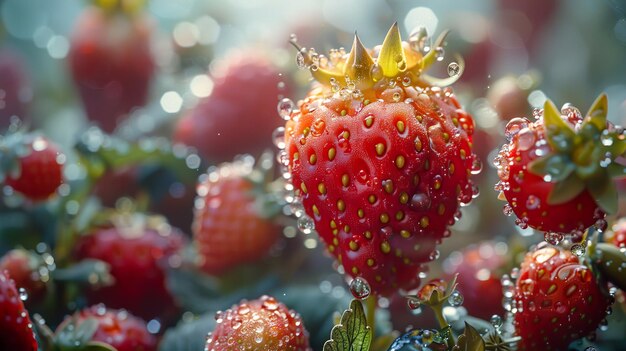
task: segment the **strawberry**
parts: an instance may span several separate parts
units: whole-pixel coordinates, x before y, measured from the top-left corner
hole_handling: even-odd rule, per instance
[[[197,201],[193,224],[194,242],[198,255],[198,265],[204,271],[210,274],[219,274],[232,267],[249,262],[253,262],[265,256],[279,237],[280,230],[272,221],[270,216],[277,213],[281,207],[266,201],[270,195],[264,192],[262,181],[258,179],[258,170],[253,170],[253,159],[249,157],[242,157],[231,163],[225,163],[201,177],[197,190],[199,197]]]
[[[626,218],[621,218],[613,224],[611,228],[611,232],[606,234],[608,234],[607,241],[611,242],[616,246],[620,248],[626,247]]]
[[[23,58],[19,57],[12,51],[5,48],[0,50],[0,130],[4,129],[11,124],[13,116],[19,117],[21,120],[25,120],[27,116],[27,105],[32,97],[32,90],[23,63]]]
[[[49,272],[43,261],[42,257],[23,249],[15,249],[8,252],[0,258],[0,272],[4,271],[15,283],[18,289],[24,289],[28,297],[25,303],[31,304],[35,304],[41,301],[45,296],[47,289],[46,283],[49,278]]]
[[[29,316],[24,306],[13,280],[4,272],[0,270],[0,317],[0,350],[38,351],[37,343],[32,328],[32,324]]]
[[[77,259],[98,259],[110,265],[110,273],[114,279],[114,284],[110,286],[90,288],[87,292],[87,298],[90,303],[104,303],[111,308],[123,308],[143,318],[166,317],[175,310],[175,303],[165,284],[165,270],[168,264],[174,264],[185,240],[183,234],[176,229],[170,227],[161,217],[146,218],[137,214],[127,214],[112,217],[115,225],[96,228],[77,242],[75,251]]]
[[[518,216],[517,223],[524,227],[529,226],[536,229],[560,235],[570,233],[580,236],[581,231],[595,224],[602,229],[607,224],[604,220],[605,213],[615,213],[617,209],[617,191],[611,177],[625,175],[626,169],[614,160],[626,151],[626,143],[621,129],[615,128],[606,121],[607,99],[604,93],[598,97],[584,119],[575,107],[565,105],[560,113],[551,101],[547,99],[543,110],[536,110],[537,121],[532,122],[524,118],[515,118],[508,123],[506,133],[509,142],[503,146],[494,162],[497,167],[500,180],[495,189],[501,191],[500,199],[506,199],[505,213],[509,214],[513,212]]]
[[[84,346],[100,343],[112,346],[118,351],[157,351],[157,345],[156,338],[148,332],[145,321],[123,310],[108,309],[104,305],[100,304],[86,308],[66,317],[62,323],[57,327],[55,334],[57,344],[61,344],[61,350],[65,345],[80,350],[79,342]],[[78,335],[78,331],[86,333]]]
[[[13,133],[0,142],[0,146],[5,146],[4,150],[0,151],[0,159],[4,160],[0,166],[0,179],[4,172],[5,184],[32,201],[43,201],[52,196],[63,182],[62,170],[65,157],[59,150],[58,146],[42,136],[31,134]]]
[[[241,350],[294,351],[310,351],[308,333],[303,324],[300,316],[294,311],[289,309],[282,303],[270,296],[263,296],[258,299],[249,301],[242,301],[239,305],[235,305],[224,312],[217,312],[216,316],[217,326],[208,336],[205,350],[212,351],[219,351],[234,350],[234,347]]]
[[[299,59],[321,84],[313,89],[291,114],[285,128],[286,149],[281,157],[288,166],[298,200],[302,203],[308,217],[300,220],[313,223],[329,252],[336,257],[350,276],[366,279],[375,294],[388,296],[398,289],[412,290],[419,285],[418,275],[423,269],[422,265],[437,257],[436,245],[449,235],[448,226],[454,223],[460,203],[469,203],[474,193],[473,185],[469,178],[474,162],[471,146],[471,136],[474,126],[472,117],[461,109],[451,90],[428,85],[432,78],[420,72],[435,61],[445,36],[440,37],[433,50],[425,56],[408,44],[401,41],[398,27],[394,24],[380,48],[374,50],[374,59],[356,36],[349,56],[341,51],[331,51],[329,59],[301,48]],[[291,106],[283,101],[281,114],[289,114]],[[441,82],[447,85],[457,77]]]
[[[606,311],[610,303],[610,298],[606,292],[607,284],[600,284],[590,269],[579,262],[579,258],[567,250],[550,246],[545,242],[534,250],[526,254],[521,266],[513,294],[515,308],[514,321],[516,332],[522,339],[518,345],[518,350],[566,350],[569,343],[574,340],[588,335],[593,332],[606,315]]]
[[[214,81],[211,94],[201,100],[179,120],[175,128],[173,139],[177,142],[195,147],[202,157],[215,163],[228,161],[238,154],[248,153],[258,156],[264,149],[272,147],[272,133],[281,123],[276,114],[276,105],[281,95],[290,92],[285,89],[289,86],[269,57],[255,52],[230,52],[210,70]]]
[[[458,284],[457,290],[464,296],[464,305],[470,315],[487,320],[495,314],[502,316],[504,312],[502,301],[503,297],[501,279],[501,272],[508,261],[506,244],[487,241],[479,244],[470,245],[461,251],[452,253],[443,263],[444,272],[450,276],[458,274],[457,280]]]
[[[107,132],[112,132],[119,121],[126,117],[133,109],[144,105],[147,99],[151,80],[154,74],[155,64],[150,47],[150,40],[152,29],[151,22],[135,8],[128,8],[141,2],[130,2],[118,0],[109,2],[101,7],[90,7],[82,13],[71,37],[71,48],[68,55],[69,67],[83,103],[88,119],[96,123]]]
[[[528,115],[529,109],[528,100],[528,96],[532,89],[537,86],[540,79],[536,72],[529,72],[518,77],[511,75],[505,76],[497,80],[489,90],[486,97],[489,103],[494,109],[500,118],[506,122],[516,117]]]

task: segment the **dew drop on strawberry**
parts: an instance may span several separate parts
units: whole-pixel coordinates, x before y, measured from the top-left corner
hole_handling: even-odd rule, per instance
[[[371,289],[367,281],[361,277],[357,277],[352,280],[349,286],[350,291],[354,297],[361,300],[365,299],[369,297],[371,293]]]

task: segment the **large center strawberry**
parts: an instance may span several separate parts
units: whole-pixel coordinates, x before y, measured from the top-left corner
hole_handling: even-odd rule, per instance
[[[346,81],[346,87],[339,89],[339,79],[331,78],[331,88],[323,87],[314,89],[291,116],[286,128],[287,149],[293,184],[307,214],[315,222],[315,228],[331,252],[351,276],[364,278],[377,294],[388,295],[399,288],[412,289],[419,285],[418,275],[422,264],[437,257],[436,244],[449,234],[446,227],[453,223],[460,201],[469,202],[472,196],[472,185],[468,178],[474,157],[470,148],[473,122],[470,116],[460,108],[450,89],[417,85],[419,80],[409,72],[373,82],[358,78],[363,67],[372,60],[356,38],[351,54],[343,58],[345,66],[351,63],[360,68],[354,75],[355,82]],[[396,46],[402,51],[398,33]],[[395,35],[393,26],[388,37]]]

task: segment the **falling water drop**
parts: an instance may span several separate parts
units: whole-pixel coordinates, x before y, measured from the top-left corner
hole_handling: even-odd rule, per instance
[[[459,64],[455,62],[451,62],[448,66],[447,71],[449,76],[452,77],[458,75],[460,72],[460,68]]]
[[[350,291],[355,298],[361,300],[366,299],[371,294],[371,289],[369,285],[366,280],[360,277],[355,277],[351,282],[349,287]]]

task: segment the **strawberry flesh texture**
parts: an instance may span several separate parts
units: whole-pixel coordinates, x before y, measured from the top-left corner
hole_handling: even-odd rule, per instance
[[[100,304],[89,307],[77,312],[72,316],[67,318],[61,323],[57,329],[57,333],[72,324],[77,328],[88,319],[95,319],[97,322],[97,328],[90,341],[95,341],[105,343],[112,346],[118,351],[153,351],[157,350],[157,345],[156,338],[148,332],[145,321],[122,310],[107,309],[104,305]]]
[[[610,303],[609,297],[603,293],[590,269],[579,263],[579,259],[570,252],[554,247],[544,247],[526,255],[521,267],[515,289],[514,298],[518,310],[513,317],[517,333],[522,339],[518,344],[518,350],[565,350],[570,342],[593,332],[606,314],[606,310]]]
[[[20,297],[17,289],[12,279],[4,272],[0,270],[0,350],[37,351],[38,347],[32,328],[32,323]]]
[[[449,234],[446,229],[453,221],[461,196],[467,203],[471,198],[471,184],[468,179],[471,166],[470,136],[474,124],[453,97],[442,97],[439,89],[427,90],[427,94],[419,94],[414,88],[398,89],[393,91],[411,98],[410,102],[395,102],[389,98],[391,91],[385,91],[380,95],[380,99],[365,106],[360,100],[346,101],[332,98],[321,102],[321,97],[313,95],[302,104],[298,121],[289,121],[287,128],[287,141],[294,187],[298,189],[307,215],[315,220],[315,227],[330,251],[353,277],[362,276],[377,294],[388,296],[399,288],[410,290],[420,285],[418,275],[423,269],[422,264],[432,260],[436,244]],[[380,143],[384,145],[384,153],[378,154],[375,146]],[[342,185],[342,178],[347,174],[349,180],[347,186]],[[334,159],[330,160],[328,154],[332,147],[335,151]],[[312,154],[317,158],[313,165],[309,160]],[[326,190],[320,193],[318,184],[323,184]],[[339,209],[339,200],[346,206],[344,210]],[[409,232],[408,238],[401,235],[402,230]],[[403,132],[398,127],[398,121],[404,124]],[[368,200],[372,195],[376,198],[373,204]],[[374,119],[371,126],[366,125],[370,119]],[[359,210],[363,210],[363,217],[359,217]],[[404,158],[398,163],[399,156]]]
[[[76,254],[77,259],[92,258],[102,260],[110,265],[110,272],[114,279],[114,284],[110,286],[92,288],[86,292],[89,303],[103,303],[112,308],[123,308],[145,319],[160,317],[166,318],[176,310],[175,303],[165,284],[165,268],[171,256],[177,254],[182,247],[184,242],[183,234],[174,229],[165,235],[160,234],[152,229],[145,229],[140,235],[126,235],[115,227],[98,229],[90,235],[84,236],[77,245]]]
[[[528,169],[529,163],[538,158],[537,153],[537,144],[542,145],[540,153],[544,154],[551,150],[545,139],[543,123],[535,122],[529,125],[529,133],[533,133],[535,142],[531,147],[523,150],[518,147],[520,136],[525,137],[524,132],[517,133],[512,139],[503,161],[507,166],[505,173],[499,172],[500,178],[509,187],[504,187],[503,192],[508,202],[519,219],[526,222],[529,226],[538,230],[566,233],[587,228],[593,224],[604,215],[589,192],[585,189],[576,197],[566,202],[558,204],[548,204],[548,196],[553,190],[555,183],[546,181],[541,176],[531,173]]]

